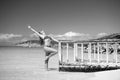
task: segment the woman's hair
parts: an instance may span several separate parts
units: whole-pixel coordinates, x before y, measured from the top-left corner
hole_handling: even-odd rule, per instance
[[[43,40],[40,36],[39,39],[39,41],[40,45],[44,45],[44,38]],[[41,32],[38,33],[41,34]]]

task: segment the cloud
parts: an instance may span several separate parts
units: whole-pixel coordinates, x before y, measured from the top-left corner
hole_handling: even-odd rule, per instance
[[[101,33],[97,34],[97,37],[100,37],[108,35],[109,34],[102,32],[104,33]]]
[[[76,33],[71,31],[64,34],[64,36],[70,37],[75,36],[79,36],[80,34],[81,33]]]
[[[66,32],[65,34],[61,35],[55,35],[58,37],[64,37],[62,36],[67,37],[68,37],[81,36],[89,36],[89,34],[80,33],[69,31],[71,32]]]
[[[0,34],[0,40],[8,40],[12,38],[18,37],[22,37],[22,35],[16,34]]]
[[[71,32],[67,32],[62,35],[54,35],[54,37],[58,38],[56,39],[65,40],[83,40],[91,38],[92,37],[88,34],[80,33],[69,31]]]
[[[34,37],[38,37],[38,35],[34,33],[29,36],[33,38]]]
[[[28,40],[27,38],[23,38],[22,40],[21,38],[21,42],[24,42]]]

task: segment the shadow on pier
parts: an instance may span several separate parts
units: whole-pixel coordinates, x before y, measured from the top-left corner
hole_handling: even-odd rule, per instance
[[[86,67],[82,68],[78,67],[80,68],[74,67],[59,67],[59,71],[73,72],[98,72],[102,71],[115,70],[120,69],[120,67],[105,67],[103,68],[99,66],[97,67],[93,66],[95,67]]]

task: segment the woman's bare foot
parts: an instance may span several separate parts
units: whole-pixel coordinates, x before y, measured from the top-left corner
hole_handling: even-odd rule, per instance
[[[48,70],[48,65],[49,57],[46,57],[45,62],[45,69]]]

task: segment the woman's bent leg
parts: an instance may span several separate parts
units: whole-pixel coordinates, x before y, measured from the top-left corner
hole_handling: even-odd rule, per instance
[[[54,49],[50,47],[44,47],[44,49],[46,53],[45,62],[45,67],[47,71],[48,69],[48,63],[50,58],[56,54],[57,54],[57,50]]]
[[[47,57],[50,58],[58,53],[56,52],[52,53]]]
[[[48,58],[49,58],[55,55],[56,53],[57,55],[57,50],[53,48],[49,47],[44,47],[45,53],[46,51],[46,56],[48,56]]]

